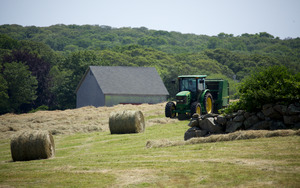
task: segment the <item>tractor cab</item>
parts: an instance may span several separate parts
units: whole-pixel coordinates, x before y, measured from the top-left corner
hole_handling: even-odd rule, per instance
[[[203,91],[205,88],[205,81],[206,75],[201,75],[197,76],[197,75],[194,76],[188,75],[184,76],[180,76],[178,77],[179,83],[179,91],[193,91],[191,92]]]
[[[205,81],[206,75],[187,75],[183,76],[179,76],[178,78],[179,84],[179,93],[175,96],[180,96],[182,91],[187,91],[191,92],[191,94],[192,102],[196,101],[200,93],[201,94],[205,89]]]

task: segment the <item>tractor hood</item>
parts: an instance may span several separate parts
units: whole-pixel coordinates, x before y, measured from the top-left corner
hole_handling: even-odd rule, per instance
[[[179,107],[183,105],[185,106],[189,104],[190,102],[191,96],[191,92],[189,91],[183,91],[179,92],[176,96],[177,107]]]
[[[191,92],[189,91],[182,91],[178,93],[177,92],[176,97],[179,96],[189,96]]]

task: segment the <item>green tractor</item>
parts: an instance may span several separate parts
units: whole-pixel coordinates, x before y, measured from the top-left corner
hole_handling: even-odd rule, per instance
[[[178,119],[181,120],[191,117],[194,113],[198,113],[200,115],[210,113],[217,113],[219,109],[223,108],[229,104],[229,84],[227,80],[215,79],[206,79],[207,75],[183,75],[178,77],[179,85],[179,93],[176,94],[176,104],[173,102],[168,102],[165,107],[165,117],[175,118],[178,113]]]

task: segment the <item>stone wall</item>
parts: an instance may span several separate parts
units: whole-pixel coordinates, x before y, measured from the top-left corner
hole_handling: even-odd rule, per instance
[[[211,114],[207,114],[201,117],[197,114],[193,115],[189,124],[188,124],[191,128],[187,130],[184,136],[184,140],[187,140],[191,138],[196,137],[208,136],[212,134],[219,134],[230,133],[239,130],[266,130],[289,129],[300,129],[300,103],[295,103],[290,105],[270,104],[264,105],[261,110],[256,113],[251,113],[240,110],[238,112],[226,115]]]

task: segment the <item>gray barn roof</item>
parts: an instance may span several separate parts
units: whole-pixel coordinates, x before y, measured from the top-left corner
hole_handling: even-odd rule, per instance
[[[115,66],[90,66],[86,72],[83,78],[79,84],[77,89],[80,87],[81,83],[84,79],[85,76],[90,70],[95,77],[101,89],[104,94],[110,94],[145,95],[169,95],[169,94],[162,81],[159,75],[154,67],[137,67]]]

